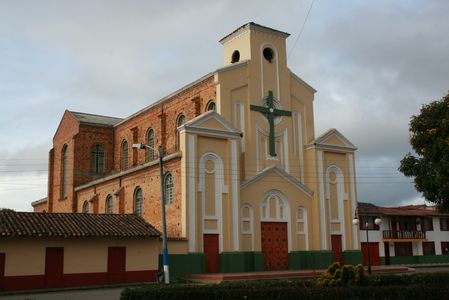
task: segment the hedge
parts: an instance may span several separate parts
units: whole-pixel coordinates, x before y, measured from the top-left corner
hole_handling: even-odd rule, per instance
[[[380,275],[370,276],[366,286],[333,287],[323,288],[317,287],[313,281],[287,280],[250,281],[203,285],[197,284],[150,285],[132,289],[128,288],[122,292],[121,299],[127,300],[146,299],[180,299],[187,300],[208,299],[212,300],[217,299],[304,299],[312,300],[327,299],[337,300],[342,299],[370,299],[377,300],[400,299],[411,299],[415,300],[422,299],[428,300],[437,299],[449,299],[449,273],[419,273],[410,275]]]

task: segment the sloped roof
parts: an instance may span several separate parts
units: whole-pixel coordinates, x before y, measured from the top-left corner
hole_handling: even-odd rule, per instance
[[[70,112],[75,118],[77,120],[82,124],[97,125],[111,127],[120,122],[124,119],[120,118],[112,117],[86,113],[70,111]]]
[[[268,27],[252,22],[249,22],[241,26],[229,34],[222,38],[219,42],[223,44],[224,43],[232,36],[245,30],[249,29],[272,34],[277,35],[283,38],[287,38],[291,34],[284,32]]]
[[[32,202],[31,204],[33,207],[40,204],[46,203],[49,200],[47,199],[49,198],[46,197],[42,198]]]
[[[360,215],[393,216],[442,216],[449,217],[449,213],[442,213],[438,212],[434,206],[418,205],[413,205],[394,207],[380,207],[370,203],[358,202],[358,211]]]
[[[45,213],[23,212],[17,212],[10,210],[2,210],[0,213],[0,237],[59,237],[63,238],[74,237],[156,237],[160,236],[160,232],[142,218],[133,214],[93,214],[71,213]]]

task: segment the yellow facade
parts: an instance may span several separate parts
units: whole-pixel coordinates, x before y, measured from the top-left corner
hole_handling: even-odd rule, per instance
[[[338,130],[332,129],[315,139],[313,107],[315,90],[288,69],[285,40],[288,34],[250,23],[240,28],[221,40],[224,50],[224,67],[214,73],[216,88],[216,111],[203,114],[180,127],[182,184],[183,232],[188,240],[188,252],[203,252],[205,234],[218,234],[219,252],[248,251],[263,251],[261,226],[263,222],[287,223],[288,251],[313,250],[332,250],[332,235],[340,236],[342,250],[358,249],[356,231],[351,222],[357,202],[355,183],[354,147]],[[275,108],[292,114],[274,117],[274,146],[276,157],[270,153],[270,125],[266,114],[251,109],[251,105],[267,107],[267,96],[271,90],[273,94]]]

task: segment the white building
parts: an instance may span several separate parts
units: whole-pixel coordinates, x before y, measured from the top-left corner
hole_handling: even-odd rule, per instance
[[[379,207],[369,203],[358,203],[359,230],[359,238],[364,261],[367,265],[368,256],[367,237],[369,240],[371,261],[372,265],[387,264],[404,264],[449,262],[449,214],[440,213],[433,207],[422,205],[415,205],[396,207]],[[381,220],[380,226],[375,224],[376,217]]]

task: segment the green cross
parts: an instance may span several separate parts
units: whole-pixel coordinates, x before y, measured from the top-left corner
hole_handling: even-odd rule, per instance
[[[269,154],[273,157],[277,156],[275,151],[274,120],[274,116],[291,116],[291,112],[289,111],[277,109],[274,107],[273,98],[273,92],[268,90],[268,96],[267,100],[268,100],[267,107],[264,106],[250,105],[251,110],[260,112],[266,115],[269,123],[270,128],[269,139]]]

